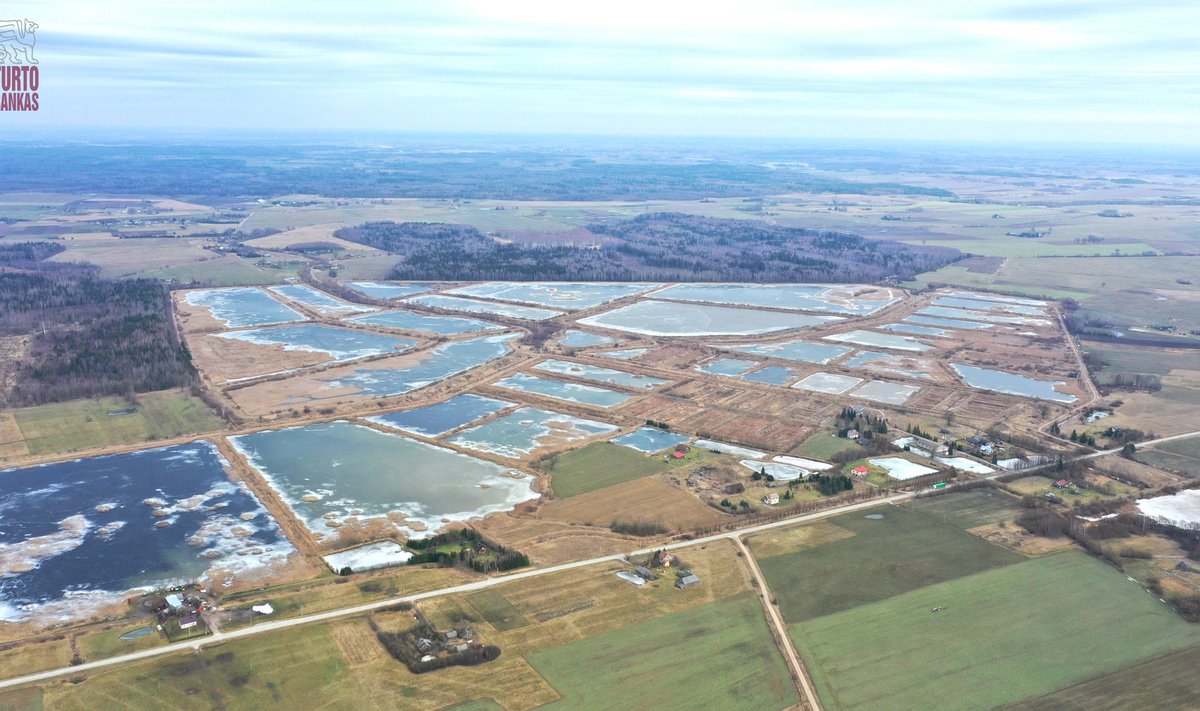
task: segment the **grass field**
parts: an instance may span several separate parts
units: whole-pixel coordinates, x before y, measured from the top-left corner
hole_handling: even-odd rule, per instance
[[[1200,627],[1190,625],[1111,567],[1079,552],[1069,551],[923,588],[880,602],[797,624],[792,630],[821,694],[829,707],[849,709],[984,709],[1061,688],[1200,641]]]
[[[796,690],[770,635],[761,607],[752,593],[745,594],[531,655],[529,661],[564,698],[544,709],[611,710],[708,707],[726,710],[744,709],[758,711],[785,708],[799,701]]]
[[[297,270],[291,270],[290,274],[279,270],[261,268],[235,255],[227,255],[193,264],[187,264],[151,270],[137,274],[140,277],[176,280],[185,283],[195,282],[215,286],[249,285],[278,283],[288,276],[293,276]]]
[[[1187,476],[1200,476],[1200,437],[1193,437],[1157,445],[1152,449],[1148,449],[1137,453],[1134,459],[1149,464],[1159,466]]]
[[[1171,709],[1195,708],[1200,697],[1200,676],[1195,673],[1200,667],[1200,646],[1195,646],[1109,673],[1103,674],[1083,682],[1040,697],[1028,699],[1004,708],[1008,711],[1114,711],[1156,708]]]
[[[657,457],[651,457],[624,446],[601,441],[559,456],[546,468],[552,477],[552,486],[557,497],[566,498],[665,471],[670,466]]]
[[[135,625],[91,632],[81,635],[77,639],[77,644],[85,660],[92,661],[118,655],[137,651],[164,644],[163,636],[156,631],[144,636],[131,640],[121,640],[120,635],[148,626],[146,622]]]
[[[74,401],[19,409],[11,411],[29,452],[34,455],[76,451],[96,447],[134,443],[218,430],[225,425],[200,399],[178,391],[163,391],[138,395],[138,404],[131,406],[126,400],[116,397]],[[136,411],[130,414],[108,415],[134,406]]]
[[[807,525],[773,529],[748,537],[745,542],[752,550],[757,560],[816,547],[837,540],[855,535],[852,531],[823,521]]]
[[[856,535],[798,552],[760,559],[760,565],[786,619],[795,623],[885,599],[919,588],[1023,560],[1021,556],[988,543],[959,529],[924,515],[895,507],[883,506],[830,519],[829,523],[850,530]],[[864,515],[883,515],[881,520],[866,519]]]
[[[498,590],[486,590],[466,596],[465,600],[482,616],[484,620],[498,630],[505,631],[520,627],[529,623],[523,614]]]
[[[827,461],[833,456],[844,451],[849,451],[860,446],[847,438],[839,438],[830,432],[818,431],[799,446],[792,450],[791,454],[796,456]]]
[[[1012,521],[1022,510],[1020,499],[998,490],[984,489],[979,490],[920,499],[913,502],[912,508],[925,515],[965,530],[1005,521]]]

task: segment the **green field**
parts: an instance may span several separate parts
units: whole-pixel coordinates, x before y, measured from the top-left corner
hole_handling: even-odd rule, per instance
[[[540,708],[578,711],[703,708],[756,711],[785,708],[799,702],[798,695],[768,629],[761,606],[751,592],[737,596],[530,655],[527,660],[564,698]]]
[[[830,432],[818,431],[790,453],[796,456],[827,461],[835,455],[844,451],[849,451],[859,447],[854,441],[844,438],[839,438]]]
[[[993,545],[954,526],[908,510],[887,506],[830,518],[828,522],[851,531],[857,535],[798,552],[761,559],[760,565],[786,619],[795,623],[899,595],[925,586],[1023,560],[1021,556]],[[884,515],[882,520],[867,519],[864,515]]]
[[[849,709],[984,709],[1062,688],[1160,654],[1200,643],[1200,627],[1190,625],[1116,570],[1078,551],[1069,551],[929,586],[880,602],[810,620],[793,627],[793,633],[827,707]]]
[[[1196,646],[1169,654],[1111,673],[1106,673],[1047,695],[1025,700],[1011,706],[1003,707],[1008,711],[1133,711],[1152,708],[1173,709],[1196,708],[1200,693],[1200,677],[1195,671],[1200,668],[1200,646]]]
[[[1200,476],[1200,437],[1192,437],[1155,445],[1153,448],[1138,452],[1134,457],[1139,461],[1163,467],[1169,470],[1178,472],[1187,476]]]
[[[218,430],[225,424],[198,398],[175,390],[138,395],[136,406],[119,397],[75,401],[11,410],[31,455],[67,452],[109,445],[128,444]],[[107,413],[122,411],[133,406],[136,411],[130,414],[112,415]]]
[[[498,590],[486,590],[466,596],[464,599],[479,612],[482,617],[497,630],[506,631],[526,625],[528,621],[520,611]]]
[[[965,253],[987,256],[1036,258],[1066,257],[1087,258],[1112,256],[1116,249],[1122,254],[1140,254],[1144,252],[1160,253],[1154,246],[1139,242],[1129,243],[1076,244],[1072,243],[1067,244],[1050,242],[1045,239],[1030,239],[1007,236],[985,239],[937,240],[936,245],[957,249]],[[921,240],[900,240],[919,245]]]
[[[914,510],[948,524],[966,529],[1007,521],[1011,522],[1022,510],[1020,499],[999,490],[983,489],[972,491],[931,497],[914,501],[911,506]]]
[[[195,282],[215,286],[249,285],[278,283],[288,276],[294,276],[297,270],[286,273],[276,270],[263,269],[239,257],[232,255],[227,255],[199,263],[176,266],[153,270],[137,274],[140,277],[176,280],[185,283]]]
[[[554,493],[561,498],[570,497],[661,472],[670,467],[659,458],[648,456],[630,448],[608,442],[597,442],[559,456],[547,465],[546,470],[551,474]]]

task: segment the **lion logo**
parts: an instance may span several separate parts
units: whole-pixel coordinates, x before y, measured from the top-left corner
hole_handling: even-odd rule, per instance
[[[0,20],[0,63],[9,62],[18,65],[27,63],[35,65],[39,63],[32,54],[36,41],[35,33],[39,26],[28,19],[22,20]]]

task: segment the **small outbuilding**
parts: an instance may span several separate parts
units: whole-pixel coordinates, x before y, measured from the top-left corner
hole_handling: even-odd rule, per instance
[[[171,593],[165,596],[164,601],[171,610],[181,610],[184,606],[184,601],[180,595]]]
[[[763,504],[768,505],[777,505],[780,500],[779,494],[773,492],[766,495],[762,498]]]
[[[676,587],[680,589],[685,589],[700,584],[701,579],[693,573],[689,572],[687,574],[680,577],[676,583]]]

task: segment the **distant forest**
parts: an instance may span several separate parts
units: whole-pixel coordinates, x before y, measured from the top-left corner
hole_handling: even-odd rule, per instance
[[[100,278],[95,266],[45,261],[64,249],[61,245],[43,242],[0,246],[0,342],[9,341],[4,352],[7,387],[0,391],[0,405],[23,406],[105,395],[123,395],[196,384],[198,379],[185,346],[180,343],[172,324],[169,291],[161,282],[149,279],[112,280]],[[32,337],[23,358],[11,358],[10,347],[23,336]]]
[[[947,190],[884,182],[857,182],[819,175],[793,166],[766,166],[756,159],[731,157],[719,162],[675,157],[620,156],[597,160],[584,151],[571,152],[510,149],[450,152],[367,146],[328,145],[198,144],[45,145],[14,143],[5,146],[6,164],[22,166],[19,171],[0,172],[0,192],[77,192],[113,195],[172,195],[196,200],[304,194],[365,197],[543,200],[693,199],[802,192],[852,194],[913,194],[953,197]]]
[[[394,279],[440,280],[718,281],[759,282],[877,282],[888,278],[909,279],[919,273],[937,269],[963,256],[956,250],[939,247],[912,246],[896,242],[869,240],[855,234],[774,226],[755,221],[724,219],[672,213],[651,213],[614,224],[595,224],[587,227],[596,237],[596,246],[536,245],[497,242],[469,226],[439,223],[374,222],[337,231],[336,236],[404,256],[388,277]]]

